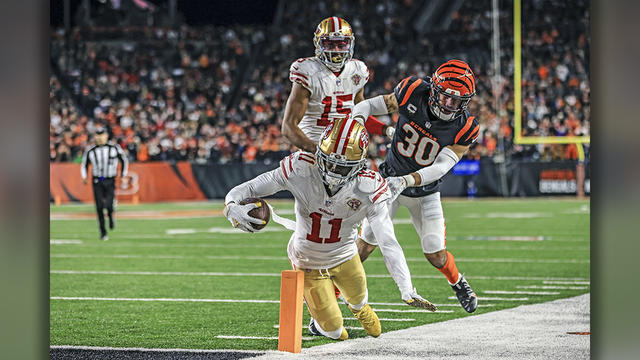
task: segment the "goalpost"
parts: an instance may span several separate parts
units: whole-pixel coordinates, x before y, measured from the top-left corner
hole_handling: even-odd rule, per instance
[[[584,152],[583,145],[590,143],[590,136],[577,136],[571,137],[559,136],[555,137],[541,136],[522,136],[522,114],[521,110],[522,104],[521,71],[521,0],[514,0],[514,27],[513,31],[514,41],[514,144],[575,144],[578,152],[578,163],[576,168],[577,196],[584,197]]]

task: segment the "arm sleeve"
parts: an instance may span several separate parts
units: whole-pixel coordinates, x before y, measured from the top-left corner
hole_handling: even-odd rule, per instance
[[[371,115],[384,115],[388,113],[387,107],[383,97],[384,96],[380,95],[375,97],[361,101],[353,107],[352,116],[354,120],[358,118],[358,122],[365,123]]]
[[[81,176],[84,181],[87,177],[88,165],[89,165],[88,160],[88,154],[90,150],[90,149],[86,151],[85,151],[82,157],[81,168]]]
[[[458,156],[456,155],[454,151],[447,147],[445,147],[437,156],[433,163],[429,166],[420,169],[416,172],[420,175],[421,181],[419,184],[415,184],[415,186],[423,186],[431,183],[439,179],[447,173],[459,160]]]
[[[122,164],[121,173],[121,177],[125,177],[127,175],[128,171],[128,159],[121,147],[119,145],[115,145],[117,151],[118,157],[120,160]]]
[[[403,251],[396,238],[393,225],[388,213],[388,204],[385,202],[376,203],[369,211],[367,218],[378,242],[386,266],[401,293],[410,292],[413,288],[410,274]]]
[[[271,195],[281,190],[288,190],[286,179],[282,168],[277,168],[262,174],[253,179],[239,185],[238,185],[229,191],[225,198],[225,204],[232,202],[238,203],[242,200],[249,197],[262,197]]]

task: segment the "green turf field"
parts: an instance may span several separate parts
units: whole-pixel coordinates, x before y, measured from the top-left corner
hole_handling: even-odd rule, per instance
[[[264,233],[250,234],[233,231],[227,220],[219,215],[192,218],[130,219],[137,211],[148,216],[157,211],[220,210],[220,203],[120,205],[116,227],[107,242],[99,242],[96,218],[72,220],[74,214],[94,214],[92,205],[51,206],[50,239],[50,345],[71,345],[156,348],[232,349],[277,349],[279,283],[281,270],[290,269],[285,250],[291,232],[272,222]],[[469,315],[460,307],[444,277],[423,258],[418,238],[410,222],[408,211],[401,209],[397,215],[395,229],[419,293],[439,306],[439,312],[429,313],[404,305],[377,249],[364,264],[368,276],[369,300],[381,319],[383,332],[534,303],[579,295],[590,291],[590,260],[589,201],[565,199],[507,200],[464,200],[444,199],[448,249],[455,255],[456,263],[480,298],[478,311]],[[341,306],[350,338],[367,336],[346,306]],[[310,315],[304,310],[303,348],[332,342],[324,337],[310,337],[306,328]],[[293,203],[272,201],[278,212],[291,215]]]

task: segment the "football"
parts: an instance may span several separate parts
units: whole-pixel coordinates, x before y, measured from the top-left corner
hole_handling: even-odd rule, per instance
[[[242,200],[239,204],[244,205],[251,203],[261,203],[260,207],[250,210],[247,214],[255,218],[261,219],[265,221],[265,224],[257,224],[251,223],[251,226],[256,230],[260,230],[265,227],[268,223],[270,219],[270,210],[267,205],[266,201],[260,198],[247,198]]]

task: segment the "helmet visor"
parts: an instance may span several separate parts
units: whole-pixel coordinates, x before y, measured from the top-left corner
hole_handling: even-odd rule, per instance
[[[321,47],[325,51],[349,51],[350,47],[351,40],[348,38],[330,38],[326,37],[320,40]]]

